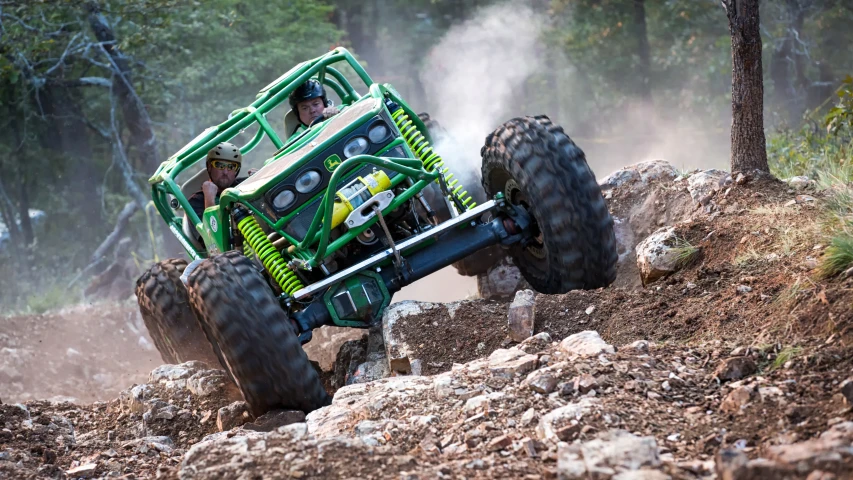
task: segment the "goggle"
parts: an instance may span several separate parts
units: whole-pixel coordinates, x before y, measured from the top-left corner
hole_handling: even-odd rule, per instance
[[[235,162],[215,160],[210,163],[216,169],[223,170],[236,171],[240,168],[240,164]]]

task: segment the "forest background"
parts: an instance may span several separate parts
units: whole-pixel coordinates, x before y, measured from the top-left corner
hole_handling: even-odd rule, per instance
[[[731,42],[725,11],[718,0],[364,0],[268,0],[261,2],[231,0],[109,0],[81,2],[30,0],[0,2],[0,231],[0,314],[41,311],[81,300],[91,282],[111,267],[137,274],[171,248],[154,210],[147,208],[147,180],[156,167],[205,128],[223,122],[230,112],[251,103],[259,89],[295,65],[342,44],[358,56],[375,81],[392,83],[417,111],[429,111],[458,141],[446,155],[477,172],[480,146],[487,133],[512,116],[548,113],[586,152],[590,165],[601,178],[620,166],[660,157],[680,168],[728,168],[731,115]],[[765,126],[771,170],[781,178],[800,174],[847,184],[851,179],[851,120],[853,116],[853,28],[853,2],[842,0],[765,0],[760,2],[763,49]],[[124,227],[101,249],[119,223]],[[246,161],[261,165],[261,157]]]

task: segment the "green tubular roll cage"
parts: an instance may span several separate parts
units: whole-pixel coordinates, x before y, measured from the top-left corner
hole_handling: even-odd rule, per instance
[[[149,180],[153,201],[159,213],[193,259],[204,258],[210,253],[231,249],[230,216],[231,207],[238,203],[249,209],[255,216],[292,245],[289,256],[305,261],[310,268],[322,265],[324,258],[348,243],[377,221],[375,217],[357,228],[351,229],[330,243],[331,220],[336,192],[345,176],[353,172],[361,165],[371,165],[399,173],[392,178],[392,188],[408,180],[408,187],[393,199],[383,213],[390,212],[409,200],[439,176],[438,171],[426,171],[422,161],[413,154],[398,130],[396,139],[376,155],[356,155],[336,166],[327,187],[295,210],[274,221],[251,203],[298,170],[318,154],[342,139],[386,108],[384,102],[386,97],[398,104],[421,133],[430,141],[427,130],[417,116],[389,84],[375,84],[354,57],[345,48],[337,48],[323,56],[301,63],[262,89],[251,105],[234,111],[224,123],[207,129],[163,163]],[[258,126],[257,132],[251,140],[240,148],[242,155],[251,152],[266,136],[278,151],[255,175],[269,171],[261,185],[241,191],[240,187],[227,189],[221,194],[219,206],[206,208],[203,218],[198,218],[176,180],[180,173],[206,159],[207,152],[221,142],[230,141],[245,129],[254,125]],[[363,114],[330,135],[324,135],[322,141],[314,142],[330,122],[323,122],[284,143],[265,116],[286,100],[293,90],[310,78],[315,78],[338,95],[348,109],[366,102]],[[296,239],[282,230],[286,223],[317,197],[323,197],[303,240]],[[175,199],[205,242],[207,251],[196,248],[183,231],[183,219],[170,204],[170,196]],[[368,94],[360,95],[341,72],[330,65],[341,62],[347,64],[368,89]],[[311,147],[283,169],[274,163],[284,157],[306,147]],[[411,158],[380,156],[400,146]],[[392,122],[388,128],[398,129]]]

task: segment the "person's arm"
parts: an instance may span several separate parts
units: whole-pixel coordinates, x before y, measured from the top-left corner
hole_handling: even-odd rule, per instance
[[[218,187],[213,182],[209,181],[205,181],[202,186],[202,189],[204,197],[204,207],[205,209],[216,205],[216,195],[218,192]]]

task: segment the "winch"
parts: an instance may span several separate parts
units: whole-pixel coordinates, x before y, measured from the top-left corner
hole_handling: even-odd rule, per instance
[[[349,229],[364,223],[361,218],[348,220],[352,213],[370,201],[375,198],[377,206],[381,209],[385,208],[393,197],[392,192],[387,192],[391,186],[391,180],[383,170],[377,170],[364,177],[359,176],[339,190],[336,195],[332,218],[331,227],[335,228],[346,221]],[[387,195],[378,195],[384,191]],[[371,215],[363,215],[359,217],[368,217]],[[389,201],[385,201],[387,196]]]

